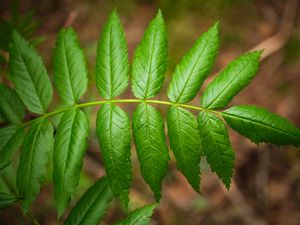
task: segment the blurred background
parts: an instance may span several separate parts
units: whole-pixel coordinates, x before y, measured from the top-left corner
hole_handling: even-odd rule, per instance
[[[202,90],[225,65],[240,54],[252,49],[265,49],[259,72],[251,84],[236,97],[230,104],[255,104],[266,108],[287,118],[300,128],[300,0],[177,0],[115,0],[111,1],[97,0],[19,0],[0,0],[0,13],[1,17],[0,30],[0,81],[9,84],[7,77],[7,46],[12,26],[36,46],[44,60],[52,80],[52,54],[57,34],[62,27],[71,26],[76,30],[88,60],[90,81],[88,91],[82,101],[92,101],[100,98],[97,93],[94,80],[94,69],[97,43],[101,29],[112,10],[116,7],[124,27],[128,41],[130,59],[148,24],[159,8],[162,10],[167,26],[169,37],[169,68],[163,90],[157,98],[166,99],[166,89],[176,65],[198,37],[216,21],[220,21],[220,48],[213,72],[203,85]],[[171,158],[168,174],[164,180],[162,199],[152,218],[151,224],[172,225],[268,225],[300,225],[300,149],[263,144],[257,146],[231,130],[230,136],[236,156],[234,177],[229,191],[221,184],[216,175],[212,173],[205,159],[201,160],[202,179],[201,184],[201,195],[194,192],[181,173],[177,171],[174,156],[170,150]],[[71,204],[72,207],[87,188],[105,173],[95,133],[95,119],[98,107],[85,109],[90,115],[91,134],[79,188]],[[41,224],[50,225],[60,224],[67,217],[68,211],[58,223],[56,217],[50,164],[48,178],[32,208],[32,214]],[[130,210],[143,206],[154,201],[151,191],[142,179],[134,146],[132,150],[133,181],[130,193]],[[18,205],[0,211],[0,224],[30,224],[30,220],[24,217]],[[0,192],[15,191],[15,176],[18,160],[17,155],[13,164],[5,169],[0,175]],[[114,201],[102,223],[112,224],[126,216],[119,203]],[[120,106],[131,114],[135,107],[134,103]],[[52,109],[59,105],[59,98],[55,93]],[[167,107],[157,106],[165,117]],[[129,88],[122,98],[132,98]],[[198,105],[201,93],[191,104]],[[52,122],[56,125],[60,118],[55,117]],[[35,116],[29,114],[27,120]]]

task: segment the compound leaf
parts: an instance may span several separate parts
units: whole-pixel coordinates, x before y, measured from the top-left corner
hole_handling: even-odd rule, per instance
[[[19,197],[16,196],[11,194],[0,192],[0,209],[3,209],[9,207],[20,200]]]
[[[22,197],[23,201],[21,202],[24,212],[28,212],[30,206],[33,201],[40,190],[40,187],[43,182],[47,172],[47,167],[50,155],[52,151],[53,143],[53,128],[50,122],[46,119],[42,119],[35,123],[29,130],[24,139],[22,152],[21,153],[19,166],[17,172],[17,185],[19,193]]]
[[[133,115],[133,123],[134,139],[136,146],[137,153],[140,164],[141,172],[145,180],[150,186],[154,193],[155,199],[159,201],[161,194],[161,183],[163,179],[166,174],[168,166],[169,155],[164,132],[164,123],[161,115],[159,111],[155,108],[145,103],[141,103],[143,104],[139,104]]]
[[[24,131],[23,126],[19,125],[13,125],[11,126],[5,127],[0,129],[0,170],[1,170],[8,165],[9,165],[12,159],[13,154],[18,150],[22,143],[24,136]]]
[[[52,99],[52,95],[53,91],[47,72],[42,60],[33,47],[30,46],[28,42],[21,37],[15,30],[12,36],[12,42],[9,49],[10,55],[9,68],[10,76],[15,86],[17,92],[23,102],[31,112],[39,114],[45,113]]]
[[[131,158],[130,160],[131,152],[131,138],[130,121],[128,115],[122,109],[115,105],[107,103],[102,106],[98,113],[97,118],[97,123],[96,128],[100,146],[108,179],[112,189],[112,192],[120,199],[126,208],[129,200],[128,197],[129,193],[129,189],[131,185],[132,176],[131,165]]]
[[[234,164],[234,152],[231,145],[226,127],[221,119],[210,113],[203,111],[199,113],[198,122],[200,134],[201,144],[202,142],[202,148],[209,164],[210,164],[212,171],[216,172],[219,177],[223,182],[229,190]]]
[[[262,52],[260,51],[255,51],[243,55],[239,57],[227,65],[223,71],[211,82],[205,90],[202,96],[201,101],[202,106],[209,109],[216,109],[225,107],[231,101],[233,97],[249,84],[249,83],[254,77],[258,69],[260,56]]]
[[[53,163],[53,170],[54,190],[55,194],[57,211],[59,216],[61,216],[70,201],[71,197],[75,192],[79,182],[81,169],[83,163],[83,159],[87,146],[87,141],[89,133],[89,128],[88,119],[85,113],[79,109],[73,109],[64,113],[60,120],[58,127],[54,146]]]
[[[201,87],[202,84],[210,72],[216,57],[218,50],[219,43],[218,32],[218,23],[215,23],[207,32],[203,33],[193,46],[185,55],[179,64],[177,65],[167,92],[169,98],[172,102],[181,103],[185,103],[190,101],[194,98]]]
[[[92,186],[87,190],[77,203],[70,213],[64,224],[65,225],[98,225],[103,217],[107,209],[109,204],[113,198],[113,195],[110,188],[108,180],[105,178],[101,178]]]
[[[12,89],[3,84],[0,84],[0,112],[4,119],[12,123],[17,123],[23,120],[25,112],[25,108],[22,102],[16,92]]]
[[[247,105],[239,105],[226,110],[222,114],[225,120],[231,128],[244,136],[248,138],[257,144],[261,142],[269,142],[278,145],[287,145],[291,144],[295,146],[300,146],[300,130],[288,121],[288,120],[270,112],[264,109],[253,106]]]
[[[151,204],[139,209],[137,209],[130,213],[126,219],[114,225],[148,225],[154,210],[157,205],[155,204]]]
[[[82,97],[85,92],[87,88],[88,78],[87,80],[88,75],[85,57],[81,48],[76,34],[72,28],[68,28],[66,29],[62,29],[59,34],[56,41],[56,46],[54,52],[54,57],[53,61],[54,69],[54,77],[55,85],[57,89],[61,99],[65,104],[70,105],[74,104]]]
[[[96,63],[96,84],[99,92],[102,97],[106,99],[110,99],[122,94],[127,87],[129,78],[128,71],[129,67],[128,62],[128,52],[126,39],[125,34],[118,16],[116,11],[113,11],[106,24],[104,25],[102,33],[98,43]]]
[[[133,60],[132,69],[132,90],[135,97],[142,99],[146,99],[151,98],[157,95],[161,88],[164,80],[167,67],[167,34],[166,29],[162,15],[160,10],[157,15],[150,23],[142,39],[135,52]]]
[[[198,128],[198,124],[196,119],[192,113],[180,107],[173,106],[169,109],[167,118],[168,132],[170,144],[175,156],[177,162],[177,166],[182,172],[194,189],[199,193],[200,175],[200,169],[199,165],[202,152],[199,133]]]

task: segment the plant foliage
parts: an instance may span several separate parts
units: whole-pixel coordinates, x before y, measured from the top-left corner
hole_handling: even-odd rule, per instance
[[[0,207],[19,201],[25,213],[37,197],[46,175],[49,159],[53,159],[53,180],[57,211],[59,216],[64,213],[77,189],[84,156],[88,146],[89,128],[88,118],[82,107],[101,105],[96,119],[96,131],[106,171],[106,177],[99,180],[83,195],[71,212],[64,224],[98,224],[103,216],[114,195],[127,207],[132,178],[131,157],[131,136],[133,136],[142,175],[153,191],[156,201],[161,200],[162,182],[168,170],[169,152],[165,132],[166,126],[171,148],[175,156],[178,168],[196,191],[200,193],[200,158],[205,155],[211,168],[225,185],[229,189],[234,168],[234,154],[225,122],[236,131],[256,143],[267,142],[279,145],[300,145],[300,130],[287,120],[264,109],[253,106],[235,106],[222,111],[215,111],[227,106],[234,96],[247,86],[254,77],[258,69],[261,52],[257,51],[244,54],[231,62],[205,89],[201,98],[202,107],[185,104],[194,99],[213,66],[219,47],[219,24],[217,23],[203,33],[177,66],[170,82],[167,94],[170,101],[153,99],[162,88],[167,68],[167,33],[162,14],[160,10],[150,23],[134,54],[131,80],[134,99],[115,99],[127,89],[129,81],[129,69],[127,44],[124,31],[116,11],[113,11],[100,36],[97,51],[95,76],[97,88],[104,100],[93,102],[79,103],[87,89],[88,75],[85,56],[74,31],[70,28],[62,29],[58,35],[54,52],[54,83],[64,107],[49,112],[48,108],[52,100],[52,86],[42,59],[35,50],[17,31],[13,31],[9,51],[9,73],[14,89],[1,83],[0,90],[0,115],[9,125],[0,129],[0,168],[2,169],[10,163],[16,151],[22,146],[17,174],[18,197],[4,193],[0,193]],[[147,224],[156,205],[150,205],[130,213],[127,219],[117,224]],[[138,103],[132,117],[132,130],[130,117],[117,103]],[[167,127],[160,112],[152,104],[168,105]],[[58,114],[62,114],[58,127],[53,128],[49,118]],[[35,115],[35,119],[24,121],[25,108]],[[189,109],[200,112],[197,119]]]

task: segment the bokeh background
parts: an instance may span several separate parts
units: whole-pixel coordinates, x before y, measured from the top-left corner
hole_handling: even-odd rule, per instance
[[[214,70],[203,86],[202,90],[227,63],[239,55],[251,49],[265,49],[259,72],[251,84],[236,97],[230,104],[256,104],[288,118],[300,128],[300,0],[177,0],[118,0],[109,1],[99,0],[22,0],[17,4],[12,4],[18,1],[0,0],[0,10],[1,20],[10,21],[15,20],[16,25],[27,19],[28,30],[24,31],[28,39],[34,43],[42,56],[52,80],[52,54],[57,34],[62,27],[72,26],[77,32],[88,61],[90,79],[89,88],[82,102],[100,99],[95,88],[94,75],[95,58],[97,43],[101,29],[112,10],[116,8],[124,26],[128,42],[130,59],[149,22],[160,7],[167,25],[169,37],[169,68],[163,90],[157,98],[166,99],[166,89],[175,66],[198,37],[211,25],[216,21],[220,21],[220,36],[221,44]],[[264,144],[258,146],[231,131],[230,137],[236,153],[235,170],[231,187],[229,192],[211,171],[205,159],[201,160],[202,179],[201,184],[201,194],[194,192],[185,179],[176,168],[176,163],[172,154],[168,173],[163,182],[163,197],[152,218],[151,225],[237,225],[300,225],[300,150],[290,146],[280,147]],[[98,107],[86,109],[90,116],[91,134],[79,188],[71,204],[72,207],[86,189],[105,173],[98,144],[95,135],[95,119]],[[32,207],[32,214],[41,224],[50,225],[60,224],[67,217],[68,211],[58,223],[56,217],[50,164],[48,177],[37,200]],[[143,206],[154,201],[150,190],[141,177],[134,147],[132,147],[133,181],[130,193],[130,210]],[[24,216],[17,205],[0,211],[0,224],[30,224],[30,220]],[[13,164],[0,174],[0,192],[15,191],[15,173],[18,161],[17,155]],[[112,224],[126,216],[119,203],[114,201],[101,224]],[[7,64],[8,54],[1,50],[1,82],[10,84],[7,78]],[[134,103],[120,106],[131,114],[135,107]],[[59,98],[55,93],[52,109],[59,105]],[[0,30],[0,41],[6,38],[5,29]],[[132,95],[129,89],[122,97],[130,98]],[[167,107],[157,106],[165,116]],[[198,105],[201,93],[191,104]],[[59,118],[55,117],[52,122],[56,125]],[[27,120],[35,116],[28,114]]]

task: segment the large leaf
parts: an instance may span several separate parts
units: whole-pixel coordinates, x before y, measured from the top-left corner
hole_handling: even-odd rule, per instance
[[[167,34],[166,29],[162,15],[160,10],[157,15],[150,23],[142,39],[135,52],[133,60],[132,69],[132,90],[135,97],[142,99],[146,99],[154,97],[160,90],[163,84],[167,67],[168,54],[167,51]]]
[[[201,99],[201,103],[203,107],[210,109],[216,109],[224,107],[231,101],[233,97],[249,84],[249,83],[254,77],[258,69],[260,56],[262,52],[260,51],[255,51],[243,55],[233,61],[227,65],[223,71],[210,83],[204,92]]]
[[[3,128],[0,129],[0,170],[9,165],[12,159],[12,157],[15,152],[19,148],[22,143],[24,136],[24,131],[23,126],[19,125],[14,125]]]
[[[128,115],[122,109],[115,105],[107,103],[108,104],[103,105],[99,111],[97,117],[97,134],[104,162],[107,175],[113,192],[116,196],[120,198],[123,203],[126,208],[129,200],[128,197],[129,193],[129,189],[131,185],[132,176],[131,165],[131,158],[130,160],[131,152],[131,138],[130,121]]]
[[[264,109],[253,106],[247,105],[239,105],[226,110],[222,114],[225,120],[229,126],[239,133],[248,138],[257,144],[261,142],[269,142],[278,145],[289,145],[300,146],[300,130],[288,121],[288,120],[270,112]]]
[[[69,105],[75,104],[82,96],[85,92],[87,88],[87,77],[88,75],[85,57],[81,48],[76,34],[72,28],[68,28],[66,29],[62,29],[57,37],[56,46],[54,53],[53,66],[54,64],[54,77],[55,85],[57,88],[62,101],[66,104]]]
[[[211,70],[215,60],[217,53],[219,44],[218,31],[218,23],[215,23],[207,32],[203,33],[193,46],[185,55],[179,64],[177,65],[170,84],[168,90],[168,97],[172,102],[181,103],[185,103],[191,101],[195,97],[201,86],[203,82],[206,78]]]
[[[154,210],[156,206],[156,204],[151,204],[139,209],[137,209],[130,213],[126,219],[114,225],[148,225]]]
[[[168,166],[169,155],[164,132],[164,124],[163,120],[159,111],[153,107],[145,103],[141,103],[143,104],[139,104],[133,115],[133,123],[134,139],[136,146],[137,153],[140,164],[141,172],[145,180],[150,186],[154,193],[156,200],[159,201],[161,194],[161,183],[163,179],[166,174]]]
[[[4,84],[0,84],[0,112],[4,119],[12,123],[16,123],[22,121],[23,117],[24,119],[25,110],[24,106],[22,102],[16,92],[5,85]]]
[[[178,170],[179,168],[185,176],[194,189],[199,192],[200,176],[200,169],[199,165],[202,152],[199,133],[198,128],[198,124],[196,119],[192,113],[180,107],[172,106],[169,110],[167,120],[168,128],[168,132],[170,144],[176,158]]]
[[[109,183],[106,178],[101,178],[92,186],[87,190],[77,203],[70,213],[64,224],[65,225],[98,225],[103,217],[107,209],[109,204],[113,198],[113,195],[109,186]]]
[[[127,87],[129,78],[128,71],[129,66],[128,63],[128,52],[126,39],[125,34],[117,14],[114,10],[104,27],[100,38],[98,43],[96,63],[96,82],[98,90],[101,96],[106,99],[110,99],[115,97],[119,95],[124,92]]]
[[[210,164],[212,171],[216,172],[219,177],[223,182],[229,190],[234,164],[234,152],[231,145],[226,127],[221,119],[210,113],[201,111],[199,114],[198,121],[199,128],[202,146],[203,150],[209,164]]]
[[[53,128],[50,122],[46,119],[42,119],[35,123],[29,130],[24,139],[22,152],[21,153],[19,166],[17,172],[17,185],[19,192],[23,199],[22,203],[22,207],[25,213],[28,211],[31,204],[40,190],[40,187],[44,180],[45,176],[47,172],[47,167],[50,155],[52,151],[53,143]]]
[[[29,110],[34,113],[41,114],[45,113],[52,99],[52,87],[44,65],[42,60],[35,50],[14,30],[12,37],[12,42],[9,49],[10,55],[9,68],[10,76],[16,88],[16,90],[22,100]]]
[[[16,196],[11,194],[0,192],[0,209],[3,209],[8,207],[12,205],[18,201],[20,200],[19,197]]]
[[[54,187],[56,202],[57,211],[60,217],[69,203],[72,196],[75,192],[79,182],[81,169],[83,163],[83,159],[87,146],[87,141],[89,133],[89,128],[88,119],[85,113],[79,109],[73,109],[64,113],[60,120],[56,135],[54,147],[53,160],[53,173]]]

